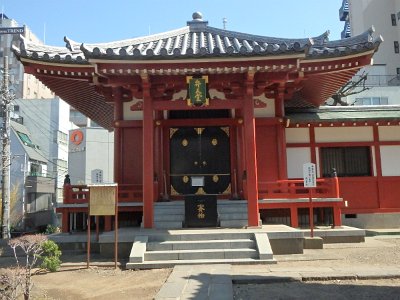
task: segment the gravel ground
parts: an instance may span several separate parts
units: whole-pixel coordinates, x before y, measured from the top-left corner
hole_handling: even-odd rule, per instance
[[[358,280],[307,281],[281,282],[258,284],[234,284],[234,299],[320,299],[400,299],[400,278],[394,278],[392,279]],[[348,269],[348,266],[366,268],[373,266],[386,267],[384,266],[400,268],[400,236],[379,236],[377,237],[367,237],[365,243],[349,244],[330,244],[324,245],[324,249],[320,250],[305,250],[304,254],[294,255],[279,255],[275,256],[278,262],[278,267],[300,269],[303,267],[314,267],[327,268],[331,267]]]

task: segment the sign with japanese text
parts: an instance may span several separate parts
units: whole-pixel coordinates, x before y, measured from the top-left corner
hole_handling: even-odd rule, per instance
[[[304,183],[304,187],[309,188],[317,187],[316,186],[316,165],[313,163],[307,163],[303,164],[303,173]]]
[[[207,97],[207,92],[208,76],[196,77],[191,76],[187,76],[187,80],[188,88],[189,94],[188,92],[189,97],[187,101],[188,106],[208,106],[209,104],[209,100]]]

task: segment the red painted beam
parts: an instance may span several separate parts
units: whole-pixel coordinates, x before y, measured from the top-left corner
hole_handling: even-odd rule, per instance
[[[207,106],[195,107],[197,106],[188,106],[186,100],[166,101],[154,101],[153,106],[154,110],[198,110],[221,109],[240,109],[243,105],[243,101],[237,100],[230,100],[210,99],[209,102],[210,104]]]

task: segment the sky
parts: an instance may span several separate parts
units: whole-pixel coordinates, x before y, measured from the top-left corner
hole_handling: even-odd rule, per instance
[[[67,36],[76,42],[95,43],[108,42],[159,33],[183,27],[192,19],[192,13],[197,11],[203,13],[203,19],[209,21],[209,26],[223,28],[223,18],[227,19],[226,29],[241,32],[265,36],[288,38],[298,38],[318,36],[328,30],[330,31],[330,40],[340,39],[340,33],[343,29],[344,23],[339,21],[339,9],[343,0],[195,0],[56,0],[0,0],[0,7],[6,16],[17,21],[19,26],[26,25],[46,44],[56,46],[64,46],[63,37]]]

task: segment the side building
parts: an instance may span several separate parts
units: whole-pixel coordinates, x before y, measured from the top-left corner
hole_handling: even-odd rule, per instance
[[[47,224],[53,224],[56,222],[55,213],[55,182],[48,172],[48,163],[46,157],[32,137],[26,126],[15,121],[11,121],[11,169],[10,167],[11,175],[10,179],[11,183],[11,208],[10,212],[11,220],[11,226],[18,230],[26,231],[33,230],[44,229]]]
[[[11,50],[11,45],[15,44],[19,44],[19,35],[1,35],[0,40],[0,55],[1,63],[3,63],[3,58],[7,55],[10,75],[10,90],[14,93],[16,98],[31,99],[35,99],[39,98],[41,99],[54,98],[54,93],[39,80],[33,76],[27,73],[24,73],[24,68],[17,58]],[[4,14],[0,14],[0,28],[7,27],[18,27],[20,26],[16,20],[9,18]],[[42,43],[39,39],[27,26],[23,26],[24,30],[23,38],[27,41],[41,44]]]
[[[45,157],[49,166],[48,172],[56,181],[56,201],[62,203],[63,192],[62,192],[64,177],[68,172],[68,137],[69,131],[72,127],[70,120],[70,106],[60,98],[56,97],[51,99],[16,99],[14,102],[14,112],[19,115],[20,122],[30,129],[31,134],[35,137],[37,143]]]
[[[352,80],[357,80],[364,71],[368,77],[365,83],[368,90],[347,97],[347,103],[357,105],[393,105],[400,104],[400,67],[400,0],[343,0],[339,13],[340,20],[344,22],[344,29],[342,33],[342,38],[346,39],[350,37],[358,35],[365,31],[373,25],[377,34],[382,35],[384,42],[380,47],[379,51],[374,55],[373,64],[362,69]]]

